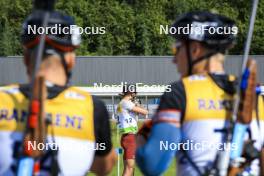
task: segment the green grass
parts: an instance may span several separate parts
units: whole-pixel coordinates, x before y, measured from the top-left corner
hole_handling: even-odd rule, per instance
[[[120,147],[120,136],[121,135],[117,134],[116,124],[115,122],[111,122],[111,127],[112,139],[113,145],[115,148]],[[176,175],[175,160],[174,161],[163,175],[166,176],[171,176]],[[120,156],[119,154],[120,164],[120,176],[122,175],[123,167],[123,158],[122,153]],[[112,171],[109,175],[112,176],[118,176],[117,169],[117,162]],[[139,176],[143,175],[140,171],[138,167],[136,165],[135,169],[135,173],[134,176]],[[89,176],[93,176],[95,174],[89,174]],[[139,122],[139,127],[142,123]]]

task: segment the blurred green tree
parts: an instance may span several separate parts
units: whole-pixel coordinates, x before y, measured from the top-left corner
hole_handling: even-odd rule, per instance
[[[58,0],[55,8],[74,17],[78,25],[84,27],[105,27],[106,34],[89,35],[85,34],[82,35],[82,45],[77,51],[77,55],[169,55],[171,51],[170,46],[173,39],[167,35],[160,33],[160,25],[170,25],[179,14],[194,10],[207,10],[219,13],[227,16],[235,20],[239,28],[239,32],[237,44],[230,52],[230,54],[242,54],[249,22],[250,12],[251,6],[250,1],[240,0],[221,0],[152,0],[70,0]],[[22,48],[20,45],[20,35],[22,22],[32,9],[31,0],[0,0],[0,56],[15,55],[22,55]],[[260,1],[257,16],[252,44],[251,54],[264,54],[264,45],[262,45],[264,38],[264,1]]]

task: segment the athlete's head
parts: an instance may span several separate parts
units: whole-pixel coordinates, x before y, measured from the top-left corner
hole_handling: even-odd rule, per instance
[[[121,96],[124,97],[128,97],[130,99],[134,98],[136,95],[137,94],[136,85],[132,84],[127,84],[123,86],[123,88]]]
[[[223,65],[224,55],[230,48],[234,45],[237,32],[237,28],[232,20],[226,17],[208,12],[204,12],[196,11],[197,12],[192,12],[181,15],[174,23],[172,27],[176,29],[177,31],[173,36],[176,40],[175,44],[173,48],[174,54],[174,61],[177,65],[178,70],[182,76],[186,76],[197,73],[206,72],[210,72],[210,68],[217,66],[217,62]]]
[[[49,16],[47,25],[46,30],[45,44],[43,52],[43,58],[40,70],[44,70],[48,74],[53,74],[54,77],[50,76],[49,81],[53,81],[56,77],[65,78],[65,81],[56,81],[60,84],[67,83],[71,75],[71,71],[75,64],[75,57],[74,50],[80,45],[81,39],[79,31],[72,18],[56,11],[52,11]],[[23,22],[22,42],[24,49],[24,62],[27,68],[28,75],[32,75],[32,69],[36,59],[37,50],[40,43],[40,38],[42,33],[44,32],[43,23],[45,12],[41,10],[36,10]]]

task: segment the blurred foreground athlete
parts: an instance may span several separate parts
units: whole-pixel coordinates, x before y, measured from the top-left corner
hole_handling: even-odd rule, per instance
[[[46,106],[46,117],[51,119],[51,123],[48,127],[47,143],[54,143],[58,148],[57,156],[58,160],[58,171],[60,175],[80,176],[85,175],[89,170],[99,175],[107,175],[111,170],[115,162],[116,155],[112,147],[110,130],[109,117],[105,106],[103,102],[76,87],[68,86],[71,72],[75,64],[75,55],[74,51],[79,45],[81,41],[79,33],[73,30],[73,33],[63,34],[46,34],[43,58],[38,74],[44,75],[46,82],[48,96],[45,102]],[[25,129],[29,98],[30,96],[30,88],[29,84],[24,84],[20,85],[14,85],[1,88],[0,95],[0,141],[1,145],[0,156],[0,176],[10,176],[15,175],[18,163],[17,162],[22,147],[23,133]],[[33,65],[40,39],[40,35],[36,34],[28,33],[28,27],[35,25],[39,27],[42,23],[44,15],[42,11],[34,11],[26,20],[23,25],[22,43],[24,48],[24,63],[26,67],[29,78],[31,78]],[[50,15],[48,23],[48,27],[56,26],[67,27],[74,24],[73,18],[54,11]],[[49,146],[42,159],[40,165],[41,170],[40,175],[50,175],[52,167],[57,163],[51,162],[54,152],[50,152],[53,146]],[[50,133],[53,129],[54,134]]]
[[[208,12],[190,12],[179,17],[173,25],[176,28],[189,26],[211,28],[215,29],[220,28],[232,28],[226,34],[222,33],[212,32],[211,33],[207,30],[189,33],[187,34],[182,32],[172,35],[176,40],[174,48],[174,58],[173,62],[177,65],[177,69],[180,73],[182,77],[179,81],[172,84],[172,91],[164,93],[161,99],[158,110],[153,118],[153,125],[149,134],[147,132],[147,128],[141,129],[137,138],[138,146],[136,153],[136,161],[144,175],[159,175],[165,171],[176,154],[177,162],[177,176],[199,176],[210,172],[215,167],[218,151],[224,149],[225,139],[225,129],[232,112],[232,102],[234,97],[236,84],[235,77],[226,74],[223,65],[226,53],[234,44],[236,36],[235,25],[233,21],[226,17]],[[251,174],[257,174],[257,171],[247,171]],[[234,150],[236,146],[231,146],[231,150]]]

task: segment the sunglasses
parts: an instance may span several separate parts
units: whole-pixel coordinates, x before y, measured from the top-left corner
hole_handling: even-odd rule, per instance
[[[172,51],[173,55],[176,55],[180,48],[182,47],[183,43],[179,41],[178,41],[174,43],[172,47]]]

